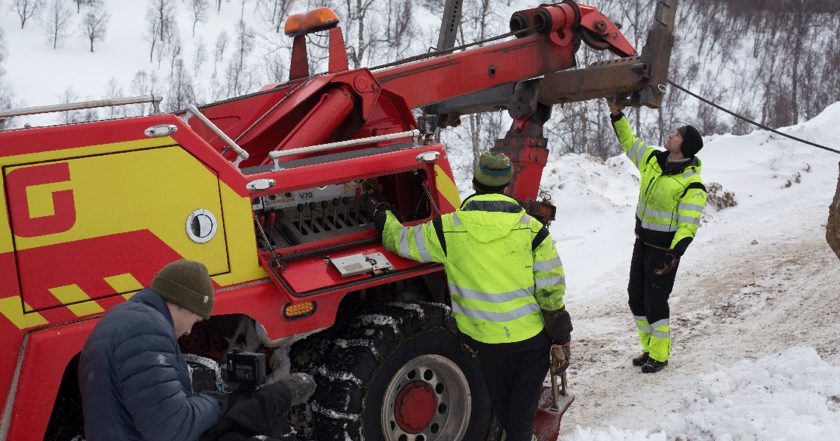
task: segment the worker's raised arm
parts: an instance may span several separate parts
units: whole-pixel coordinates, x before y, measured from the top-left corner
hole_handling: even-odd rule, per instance
[[[620,111],[610,115],[614,129],[622,149],[634,165],[640,170],[644,163],[655,150],[636,136],[633,132],[629,122],[624,114]]]

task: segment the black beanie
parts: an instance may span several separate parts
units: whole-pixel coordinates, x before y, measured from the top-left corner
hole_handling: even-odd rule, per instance
[[[694,156],[700,151],[703,146],[703,140],[698,130],[690,125],[686,125],[677,130],[681,135],[683,139],[681,149],[682,154],[687,158]]]
[[[189,260],[178,260],[167,265],[158,272],[151,284],[151,288],[168,302],[182,307],[206,319],[210,317],[214,302],[214,291],[213,284],[207,269],[202,263]]]

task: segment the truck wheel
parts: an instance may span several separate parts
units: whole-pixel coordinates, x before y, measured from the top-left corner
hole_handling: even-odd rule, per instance
[[[359,316],[343,338],[338,339],[326,362],[315,371],[318,385],[312,404],[318,440],[415,441],[448,441],[485,439],[490,425],[491,409],[477,356],[461,342],[446,306],[432,303],[419,304],[392,304],[373,313]]]

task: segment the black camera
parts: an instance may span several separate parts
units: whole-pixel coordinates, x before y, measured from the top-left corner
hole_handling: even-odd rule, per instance
[[[255,389],[264,384],[266,380],[266,362],[264,353],[244,352],[229,353],[227,359],[227,381],[230,383],[237,383],[240,387],[244,387],[250,389]]]

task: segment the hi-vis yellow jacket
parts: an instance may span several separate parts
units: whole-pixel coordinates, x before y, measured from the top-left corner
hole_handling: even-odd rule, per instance
[[[501,194],[482,194],[469,197],[457,211],[416,226],[405,227],[388,211],[383,234],[383,243],[386,248],[406,258],[421,262],[436,262],[444,265],[451,297],[453,315],[460,330],[475,340],[486,343],[511,343],[526,340],[538,334],[544,327],[541,310],[554,311],[564,307],[565,280],[563,267],[553,241],[546,228],[538,221],[525,213],[524,209],[513,199]]]
[[[627,119],[622,115],[613,119],[613,125],[622,148],[641,174],[641,186],[636,213],[636,233],[643,242],[675,251],[680,256],[696,234],[706,202],[706,189],[700,176],[701,162],[696,156],[683,165],[670,165],[667,161],[667,151],[659,151],[649,146],[643,141],[635,136]]]

